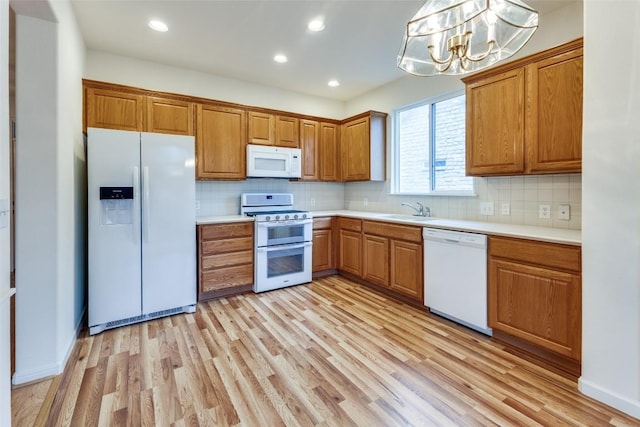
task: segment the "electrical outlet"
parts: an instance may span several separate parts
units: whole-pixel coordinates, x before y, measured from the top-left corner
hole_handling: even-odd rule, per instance
[[[480,203],[480,214],[482,215],[493,216],[494,214],[494,203],[492,202],[484,202]]]
[[[558,208],[558,219],[561,220],[570,220],[570,205],[559,205]]]
[[[313,198],[310,199],[310,204],[311,206],[315,206],[315,199]]]
[[[506,216],[510,215],[510,204],[508,203],[502,203],[501,206],[501,215]]]
[[[368,198],[363,198],[363,206],[368,206]]]
[[[550,209],[550,205],[539,205],[539,218],[542,219],[549,219],[551,218]]]

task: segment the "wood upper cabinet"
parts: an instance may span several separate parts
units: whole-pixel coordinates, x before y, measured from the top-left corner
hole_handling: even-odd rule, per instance
[[[581,247],[518,239],[491,236],[489,240],[489,325],[495,332],[499,331],[557,354],[576,361],[581,359]]]
[[[252,144],[289,147],[294,148],[299,148],[299,119],[295,117],[282,115],[276,115],[259,111],[248,111],[248,143]]]
[[[314,218],[313,223],[313,242],[312,265],[312,269],[313,273],[336,269],[334,245],[334,234],[333,227],[334,221],[332,217],[323,217],[321,218]]]
[[[527,110],[525,140],[527,151],[527,173],[581,172],[582,132],[583,70],[583,48],[577,48],[531,64],[526,67],[526,73],[529,105]]]
[[[199,300],[241,292],[250,290],[253,284],[254,257],[253,259],[253,222],[248,222],[201,225],[197,227],[198,242]]]
[[[269,145],[274,145],[275,137],[275,116],[271,114],[254,111],[247,111],[248,129],[248,144]]]
[[[144,113],[145,107],[144,103],[145,97],[142,95],[113,89],[92,87],[85,87],[85,128],[90,127],[114,129],[134,131],[144,131]]]
[[[245,110],[237,108],[229,108],[216,105],[198,104],[197,110],[196,165],[196,179],[246,179],[246,133]]]
[[[340,135],[339,132],[340,127],[336,124],[332,123],[320,122],[320,138],[318,154],[319,158],[319,165],[320,181],[337,181],[339,178],[339,164],[338,147]]]
[[[466,87],[466,107],[467,111],[466,126],[466,175],[520,174],[524,173],[524,116],[525,88],[525,69],[519,68],[468,83]]]
[[[318,121],[303,119],[300,122],[300,144],[302,152],[302,175],[301,179],[306,180],[320,180],[320,154],[320,124]]]
[[[350,119],[342,124],[340,134],[340,143],[341,181],[385,181],[386,154],[385,150],[386,130],[386,113],[368,112]]]
[[[337,219],[338,239],[338,261],[337,269],[354,275],[360,277],[362,273],[362,221],[358,219],[340,217]]]
[[[583,59],[582,38],[556,47],[485,71],[463,79],[466,86],[466,171],[467,175],[483,176],[581,172],[581,166]]]
[[[186,101],[157,97],[146,97],[146,124],[145,128],[147,132],[165,133],[183,135],[194,135],[194,103]]]

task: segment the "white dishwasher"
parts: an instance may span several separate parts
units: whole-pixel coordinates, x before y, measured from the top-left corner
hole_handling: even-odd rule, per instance
[[[424,246],[424,276],[425,280],[424,303],[434,313],[491,336],[492,332],[488,325],[487,302],[487,235],[429,228],[423,228]]]

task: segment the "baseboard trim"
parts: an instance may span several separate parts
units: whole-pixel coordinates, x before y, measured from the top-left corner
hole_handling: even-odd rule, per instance
[[[578,381],[578,389],[584,394],[608,405],[640,420],[640,401],[633,401],[626,397],[609,390],[581,377]]]

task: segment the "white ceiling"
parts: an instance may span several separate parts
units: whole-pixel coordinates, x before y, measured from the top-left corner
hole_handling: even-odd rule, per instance
[[[112,53],[200,71],[212,74],[337,100],[348,100],[405,75],[396,65],[396,58],[407,22],[423,4],[425,0],[71,0],[88,49]],[[543,14],[574,0],[527,0],[528,4]],[[324,31],[315,34],[306,29],[307,21],[322,16],[327,24]],[[163,20],[169,27],[168,33],[159,33],[147,28],[149,19]],[[277,51],[286,54],[290,61],[285,64],[275,63],[272,58]],[[342,85],[334,89],[327,86],[329,79],[338,79]]]

